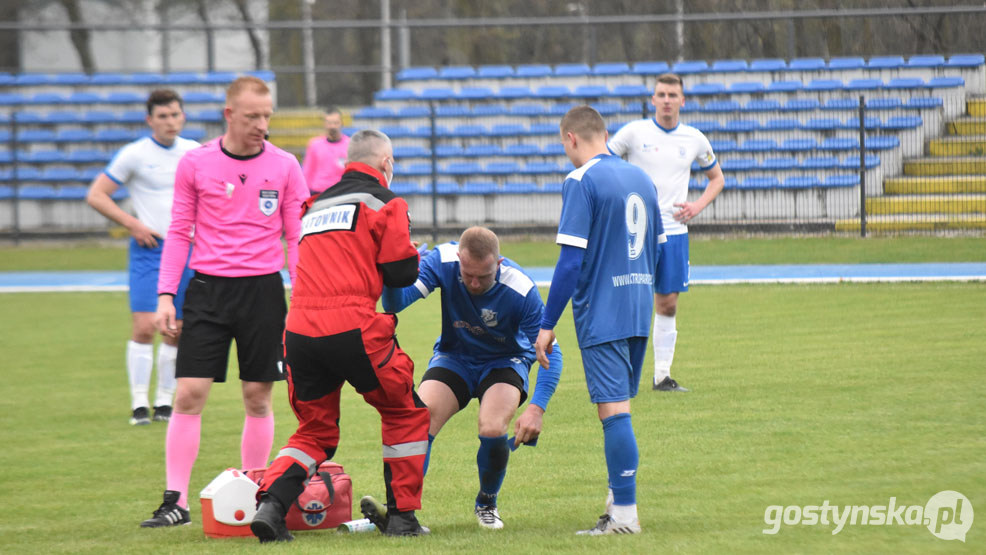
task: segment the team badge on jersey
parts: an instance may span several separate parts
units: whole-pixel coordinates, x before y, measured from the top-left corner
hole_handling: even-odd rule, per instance
[[[481,317],[485,325],[489,327],[494,327],[498,324],[496,312],[486,308],[482,308],[481,311]]]
[[[277,210],[278,204],[278,191],[274,190],[265,190],[261,189],[259,193],[259,207],[261,212],[266,216],[270,216]]]

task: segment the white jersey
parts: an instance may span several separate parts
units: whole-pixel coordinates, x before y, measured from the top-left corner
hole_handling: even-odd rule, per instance
[[[716,163],[716,158],[708,139],[698,129],[681,123],[671,130],[660,127],[654,118],[629,122],[608,141],[608,148],[613,154],[624,157],[631,163],[643,169],[655,184],[665,233],[671,235],[687,233],[687,225],[674,220],[675,204],[686,203],[692,162],[696,162],[702,171],[710,170]]]
[[[166,237],[170,223],[175,174],[179,161],[186,152],[200,146],[198,142],[183,138],[177,137],[171,147],[165,147],[150,137],[144,137],[126,145],[120,150],[104,169],[104,173],[117,184],[128,189],[137,218],[161,237]]]

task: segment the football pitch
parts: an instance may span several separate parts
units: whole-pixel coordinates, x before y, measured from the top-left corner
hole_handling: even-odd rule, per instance
[[[693,392],[669,394],[649,391],[647,374],[652,366],[648,355],[641,392],[631,405],[639,444],[638,501],[643,533],[635,536],[575,537],[574,531],[590,527],[604,510],[606,479],[601,429],[585,387],[569,310],[557,329],[566,362],[560,385],[549,406],[539,444],[513,452],[499,503],[506,527],[497,533],[479,529],[471,510],[476,491],[476,402],[450,421],[436,439],[419,518],[433,531],[430,537],[391,540],[376,533],[345,535],[327,531],[301,532],[291,544],[260,547],[254,538],[215,540],[203,536],[197,493],[224,468],[238,466],[242,408],[236,379],[215,386],[204,414],[202,444],[190,487],[193,525],[174,529],[141,530],[137,525],[159,505],[164,484],[164,424],[131,428],[122,348],[129,331],[125,293],[0,294],[0,345],[5,371],[2,405],[0,552],[227,553],[262,550],[297,553],[483,552],[526,553],[595,551],[616,553],[983,552],[986,517],[986,385],[986,283],[903,283],[883,284],[697,286],[681,298],[674,376]],[[379,416],[348,387],[343,393],[342,438],[336,459],[353,478],[355,497],[383,494]],[[907,523],[938,491],[960,491],[979,513],[964,542],[939,540],[923,523]],[[438,298],[418,302],[400,315],[398,338],[422,371],[440,327]],[[904,518],[884,524],[791,524],[808,506],[875,507],[908,505]],[[283,383],[275,387],[276,453],[295,426]]]

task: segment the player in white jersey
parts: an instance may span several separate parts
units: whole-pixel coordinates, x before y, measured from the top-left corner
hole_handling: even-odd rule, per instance
[[[148,96],[146,120],[152,134],[124,146],[91,185],[87,197],[88,204],[109,219],[126,228],[131,236],[129,248],[129,293],[132,316],[132,334],[126,348],[126,363],[131,392],[131,425],[145,425],[151,423],[149,389],[153,362],[154,316],[157,306],[158,270],[165,237],[170,224],[175,174],[178,162],[185,152],[198,147],[199,143],[178,136],[185,121],[181,98],[176,92],[169,90],[155,90]],[[176,388],[175,371],[177,338],[162,337],[157,356],[158,378],[153,418],[156,422],[170,420],[172,400]],[[117,205],[111,197],[121,185],[127,187],[136,216],[132,215]],[[180,295],[192,274],[187,270]]]
[[[664,244],[654,288],[656,313],[653,329],[653,341],[655,370],[653,389],[661,391],[688,391],[671,378],[670,373],[677,337],[676,318],[678,294],[688,290],[689,274],[689,249],[687,223],[701,212],[723,189],[724,177],[708,139],[697,129],[679,122],[680,110],[685,101],[682,81],[677,75],[668,73],[658,76],[652,101],[657,111],[655,118],[631,122],[619,130],[607,144],[611,152],[642,168],[652,179],[657,189],[662,221],[668,241]],[[687,201],[688,187],[693,160],[709,179],[704,192],[696,201]]]

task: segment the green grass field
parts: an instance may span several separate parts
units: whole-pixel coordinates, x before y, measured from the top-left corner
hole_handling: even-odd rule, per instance
[[[191,483],[192,527],[144,531],[136,525],[157,507],[164,484],[164,424],[135,428],[127,424],[129,404],[122,352],[130,328],[124,293],[0,294],[0,347],[5,363],[4,395],[0,396],[2,492],[0,507],[0,553],[182,553],[287,552],[308,553],[462,552],[491,549],[506,553],[581,552],[804,553],[983,553],[986,503],[986,385],[986,283],[923,283],[913,284],[767,285],[698,286],[682,297],[674,375],[693,392],[667,395],[644,388],[633,402],[634,424],[640,448],[638,495],[643,535],[593,538],[575,537],[574,530],[589,527],[603,510],[606,482],[601,429],[586,391],[569,312],[557,329],[565,355],[565,371],[549,410],[539,445],[513,453],[499,504],[507,528],[493,533],[478,529],[471,509],[476,489],[476,402],[448,423],[435,443],[420,519],[434,531],[430,537],[396,540],[373,534],[299,533],[292,544],[260,547],[254,539],[210,540],[202,534],[197,492],[223,469],[238,465],[242,408],[236,381],[216,386],[204,415],[202,445]],[[962,492],[981,513],[964,542],[938,540],[923,525],[850,526],[833,536],[834,525],[783,526],[777,535],[765,535],[764,512],[770,505],[885,505],[894,496],[898,505],[921,505],[942,489]],[[378,415],[349,388],[343,395],[342,441],[336,458],[353,477],[355,496],[383,494]],[[426,299],[403,312],[397,335],[422,372],[439,325],[437,299]],[[295,427],[282,383],[275,388],[276,452]],[[982,260],[981,250],[942,244],[926,251],[945,260]],[[705,250],[726,258],[745,247],[750,257],[770,256],[738,241],[727,250],[696,240],[692,262]],[[533,255],[505,253],[534,265],[551,265],[552,246],[524,245]],[[853,250],[851,257],[876,256],[853,246],[812,243],[819,253]],[[8,269],[34,269],[13,249],[3,252]],[[770,250],[805,250],[804,244],[786,247],[783,241]]]

